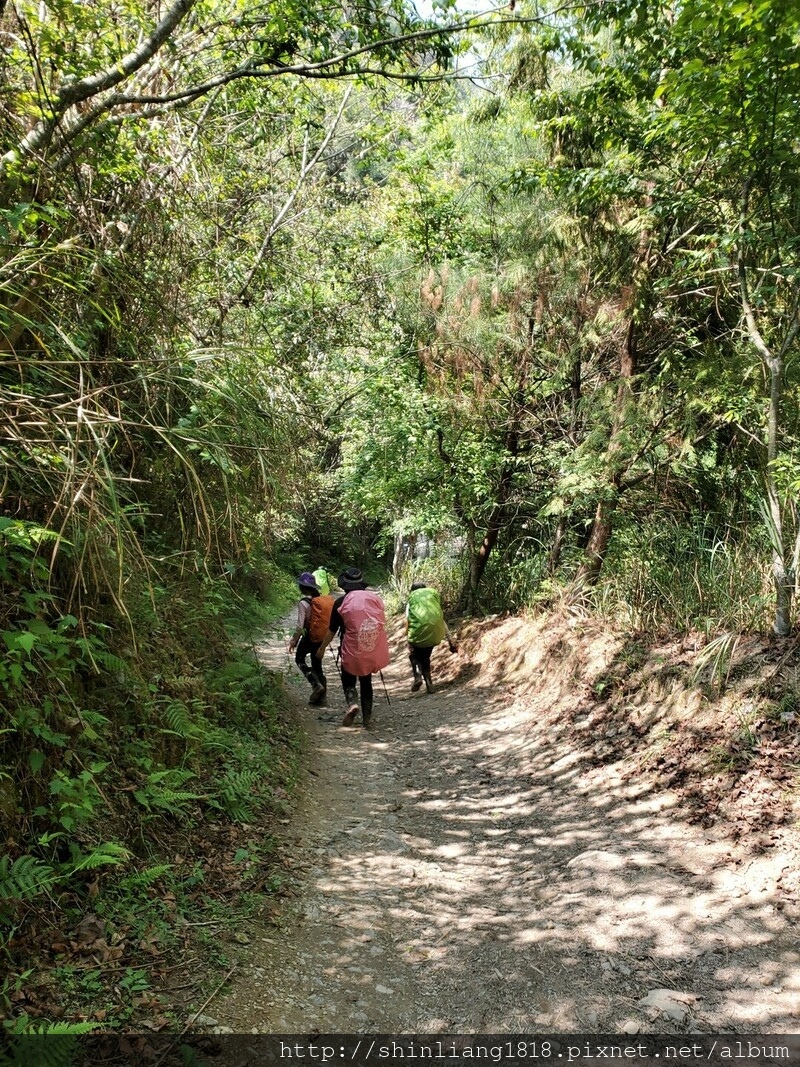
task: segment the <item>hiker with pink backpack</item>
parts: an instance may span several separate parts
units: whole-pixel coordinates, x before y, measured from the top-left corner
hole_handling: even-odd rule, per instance
[[[317,661],[321,662],[325,652],[337,633],[341,634],[341,677],[347,708],[342,721],[343,726],[354,725],[360,706],[363,725],[368,728],[372,719],[373,699],[372,674],[380,671],[388,665],[390,657],[386,632],[384,603],[379,595],[368,588],[360,568],[350,567],[338,576],[338,583],[345,593],[333,606],[328,631],[316,652]]]

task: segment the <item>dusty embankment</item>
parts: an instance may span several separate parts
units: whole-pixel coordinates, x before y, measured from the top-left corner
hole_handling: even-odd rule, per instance
[[[513,1032],[788,1033],[797,1030],[800,1011],[800,957],[794,928],[798,915],[798,837],[794,787],[798,754],[791,702],[776,700],[796,678],[795,645],[742,644],[736,649],[727,696],[714,702],[685,682],[698,654],[690,641],[650,649],[632,637],[607,633],[585,619],[488,620],[461,633],[461,654],[450,658],[444,646],[434,654],[435,694],[413,693],[401,646],[385,676],[391,703],[377,699],[374,730],[341,728],[341,697],[332,677],[330,709],[305,708],[306,694],[279,640],[266,642],[261,651],[271,666],[286,670],[309,728],[308,770],[286,841],[294,894],[254,930],[231,984],[207,1009],[206,1026],[218,1032]]]

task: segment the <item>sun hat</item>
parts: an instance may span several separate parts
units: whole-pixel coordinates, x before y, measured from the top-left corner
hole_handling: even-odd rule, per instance
[[[319,593],[319,588],[313,574],[309,572],[302,572],[297,579],[298,586],[302,588],[307,588],[316,592]]]
[[[362,572],[358,567],[349,567],[338,576],[338,584],[345,592],[360,589],[365,589],[367,584],[364,580]]]

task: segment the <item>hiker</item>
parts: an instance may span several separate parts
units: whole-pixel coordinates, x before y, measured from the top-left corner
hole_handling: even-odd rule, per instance
[[[342,726],[353,726],[359,710],[359,701],[356,688],[357,682],[360,692],[360,707],[363,725],[368,728],[371,721],[373,705],[372,674],[387,666],[390,658],[385,625],[385,613],[383,601],[377,593],[368,589],[361,570],[352,566],[338,576],[338,584],[345,593],[335,604],[331,615],[329,629],[316,654],[320,660],[336,634],[341,632],[341,677],[347,708],[342,721]]]
[[[424,682],[427,694],[433,693],[431,671],[431,659],[433,648],[446,638],[451,653],[457,653],[458,647],[452,636],[444,619],[439,593],[436,589],[429,587],[423,582],[414,582],[411,587],[405,614],[406,631],[408,640],[409,660],[413,672],[412,692],[418,691]]]
[[[322,658],[316,655],[329,627],[334,598],[328,594],[322,595],[312,573],[304,572],[299,575],[297,581],[301,594],[298,604],[297,626],[289,644],[290,653],[296,649],[295,660],[299,669],[313,687],[308,704],[324,706],[327,702],[327,680],[324,673]],[[305,661],[310,657],[310,664]]]

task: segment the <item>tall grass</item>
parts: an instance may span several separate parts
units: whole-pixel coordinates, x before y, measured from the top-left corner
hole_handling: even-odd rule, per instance
[[[762,562],[770,557],[764,545],[757,543],[760,528],[755,521],[747,527],[747,532],[698,516],[684,523],[669,515],[640,525],[630,523],[619,530],[597,587],[587,595],[596,612],[630,629],[658,631],[666,629],[681,632],[698,630],[711,634],[727,631],[749,631],[767,626],[773,595],[767,566]]]
[[[390,576],[386,598],[387,611],[391,614],[396,614],[404,609],[413,582],[424,582],[438,590],[445,613],[453,612],[459,600],[468,569],[468,563],[464,557],[441,553],[424,559],[411,561],[403,565],[400,576]]]

